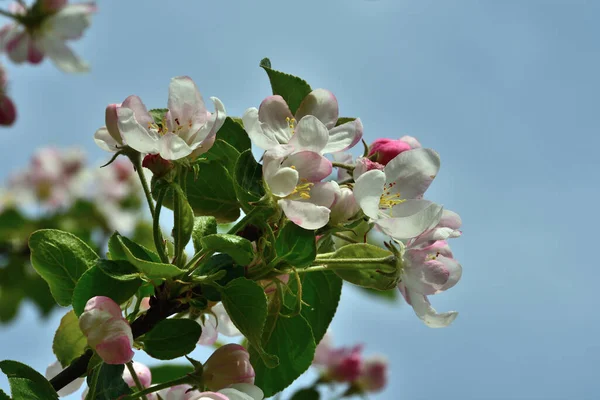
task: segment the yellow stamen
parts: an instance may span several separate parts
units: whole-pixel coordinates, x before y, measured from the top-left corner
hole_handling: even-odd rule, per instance
[[[296,122],[295,118],[286,117],[286,121],[288,125],[292,135],[295,133]]]
[[[391,189],[397,184],[393,181],[392,183],[385,185],[383,194],[381,195],[380,200],[379,209],[392,209],[396,205],[400,204],[406,201],[406,199],[402,199],[400,193],[391,193]],[[389,216],[392,216],[391,212]]]

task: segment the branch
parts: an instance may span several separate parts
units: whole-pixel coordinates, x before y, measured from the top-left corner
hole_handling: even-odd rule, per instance
[[[182,304],[175,301],[156,301],[147,312],[136,319],[131,325],[133,338],[141,336],[151,330],[156,324],[172,315],[190,308],[188,304]],[[59,374],[50,380],[51,384],[56,391],[58,391],[76,379],[86,374],[88,364],[94,353],[90,348],[85,353],[73,362]]]

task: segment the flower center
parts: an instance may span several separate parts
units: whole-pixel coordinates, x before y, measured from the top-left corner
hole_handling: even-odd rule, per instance
[[[293,135],[294,135],[297,122],[295,119],[295,118],[286,117],[286,121],[290,130],[292,136]]]
[[[302,183],[298,184],[295,188],[288,196],[298,195],[303,199],[310,199],[310,191],[314,185],[314,183],[309,182],[305,179],[300,179]],[[291,165],[291,168],[295,169],[295,167]]]
[[[162,136],[169,132],[169,131],[165,115],[163,116],[161,121],[158,125],[156,122],[148,122],[148,129],[155,131]],[[174,118],[175,125],[171,132],[175,134],[182,130],[185,126],[180,123],[179,118]],[[192,127],[192,120],[191,119],[187,122],[188,129]]]
[[[380,198],[380,202],[379,207],[381,209],[392,209],[396,205],[400,204],[406,201],[406,199],[402,199],[400,193],[391,193],[391,189],[396,185],[395,181],[384,186],[384,191]]]

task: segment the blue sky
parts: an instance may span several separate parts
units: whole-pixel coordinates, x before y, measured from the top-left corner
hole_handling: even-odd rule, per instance
[[[73,47],[93,65],[90,75],[66,77],[47,62],[37,67],[7,66],[12,80],[11,93],[20,111],[16,127],[1,130],[0,176],[25,165],[35,145],[81,146],[95,159],[108,158],[92,141],[93,132],[103,123],[105,105],[138,93],[150,108],[166,106],[168,80],[175,75],[191,75],[205,97],[218,95],[231,115],[239,115],[248,107],[258,105],[269,92],[268,80],[257,62],[268,55],[275,68],[301,76],[315,88],[324,87],[336,93],[343,115],[362,117],[367,141],[410,134],[441,154],[442,168],[427,196],[462,215],[464,236],[451,244],[464,269],[463,279],[450,291],[430,298],[439,311],[458,310],[461,314],[450,328],[435,330],[425,327],[407,306],[376,303],[346,286],[333,329],[338,344],[367,343],[366,353],[386,353],[391,362],[390,386],[375,399],[595,399],[600,388],[596,370],[600,357],[600,322],[593,316],[598,302],[594,285],[600,278],[595,245],[597,234],[600,160],[596,151],[600,146],[598,110],[600,58],[599,27],[600,3],[589,1],[546,1],[306,0],[301,2],[224,0],[216,1],[101,2],[91,30]],[[62,311],[42,325],[31,307],[26,307],[18,324],[0,328],[1,357],[25,361],[42,371],[52,358],[50,342]]]

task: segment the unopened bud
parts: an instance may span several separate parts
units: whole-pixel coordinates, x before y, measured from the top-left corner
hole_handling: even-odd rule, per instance
[[[394,158],[401,153],[408,150],[411,150],[412,148],[410,144],[402,140],[397,140],[385,138],[381,138],[375,140],[370,147],[369,151],[368,156],[378,163],[385,165]]]
[[[237,383],[254,383],[255,373],[249,359],[249,353],[243,346],[236,344],[227,344],[217,349],[209,358],[204,365],[204,371],[203,375],[204,383],[209,390],[216,391]]]
[[[134,371],[135,371],[141,385],[145,388],[149,387],[151,385],[152,377],[150,369],[145,365],[141,363],[134,361],[132,364]],[[123,371],[123,379],[129,387],[135,387],[136,385],[135,381],[128,367]]]
[[[362,370],[358,379],[360,385],[364,391],[371,392],[376,392],[381,390],[386,386],[387,382],[388,364],[386,359],[380,356],[375,356],[368,359],[363,363]]]
[[[385,165],[373,161],[368,158],[362,157],[357,159],[355,168],[353,172],[353,179],[356,181],[360,176],[368,171],[373,170],[383,170]]]
[[[132,350],[133,340],[131,328],[129,324],[122,315],[119,305],[109,298],[104,296],[96,296],[87,301],[84,311],[79,318],[79,325],[81,330],[88,340],[88,345],[93,348],[106,364],[124,364],[132,360],[134,354]]]
[[[168,160],[163,159],[159,154],[148,154],[143,158],[142,166],[150,170],[156,178],[164,177],[168,172],[172,170],[174,166],[172,162]]]
[[[3,94],[0,94],[0,126],[10,126],[15,122],[16,118],[16,108],[12,100],[7,96]]]

